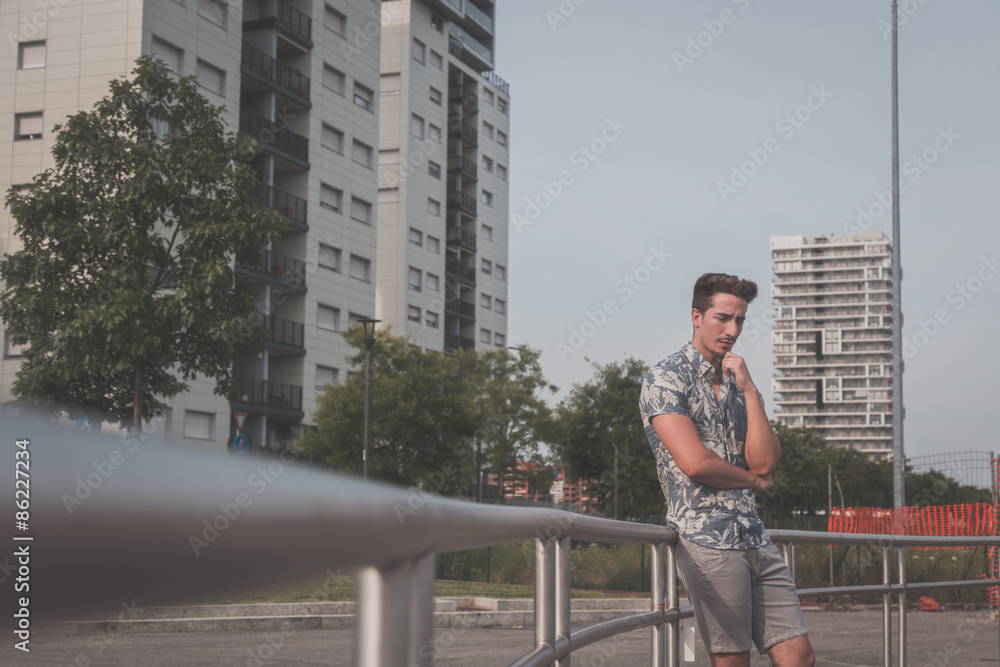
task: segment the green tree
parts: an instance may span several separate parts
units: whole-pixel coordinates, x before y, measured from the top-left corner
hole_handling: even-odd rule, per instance
[[[591,481],[590,492],[596,510],[610,516],[615,514],[615,447],[618,453],[618,518],[659,521],[664,513],[664,497],[657,478],[656,465],[639,413],[640,387],[649,367],[645,362],[630,357],[619,363],[593,364],[594,376],[590,381],[574,385],[568,397],[558,405],[552,439],[555,460],[566,468],[567,478],[581,477]]]
[[[469,491],[475,481],[469,441],[476,427],[476,412],[473,400],[477,390],[470,370],[476,363],[472,351],[460,351],[452,355],[412,347],[408,338],[394,335],[387,329],[377,332],[372,354],[370,478],[447,495]],[[363,466],[364,397],[365,389],[363,332],[358,326],[344,333],[345,340],[358,351],[347,361],[361,371],[346,382],[327,389],[319,398],[313,419],[316,428],[307,430],[292,446],[304,458],[349,474],[361,475]]]
[[[540,351],[521,344],[514,355],[506,349],[491,350],[479,354],[476,374],[480,378],[481,391],[476,394],[480,419],[479,432],[485,447],[484,462],[499,476],[498,503],[504,502],[504,483],[508,474],[516,469],[518,461],[537,459],[539,455],[538,446],[551,415],[551,410],[540,395],[544,391],[557,391],[555,387],[546,382],[539,363]]]
[[[226,132],[221,109],[207,103],[193,77],[175,78],[162,62],[143,55],[133,71],[133,78],[112,81],[109,96],[54,128],[58,134],[52,151],[55,166],[36,176],[28,192],[8,191],[7,200],[23,248],[0,261],[0,274],[6,286],[0,298],[0,315],[14,344],[29,344],[12,389],[21,405],[100,417],[139,428],[141,421],[162,413],[168,400],[187,388],[186,382],[201,374],[216,381],[216,393],[227,396],[234,390],[233,367],[243,349],[258,343],[259,329],[245,326],[255,311],[254,297],[235,280],[233,254],[250,255],[276,237],[280,216],[262,206],[253,194],[257,179],[250,165],[255,149],[251,138]]]

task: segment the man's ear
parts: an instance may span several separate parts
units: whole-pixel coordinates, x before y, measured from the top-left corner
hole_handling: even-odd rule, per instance
[[[692,322],[693,326],[697,329],[701,325],[703,317],[703,314],[694,307],[691,312]]]

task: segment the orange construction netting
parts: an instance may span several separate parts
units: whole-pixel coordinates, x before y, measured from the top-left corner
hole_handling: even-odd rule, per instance
[[[845,508],[833,507],[828,522],[828,531],[840,533],[893,534],[898,521],[902,528],[902,534],[922,536],[996,536],[997,522],[996,507],[989,503],[976,503],[944,506],[904,507],[899,510],[867,507]]]

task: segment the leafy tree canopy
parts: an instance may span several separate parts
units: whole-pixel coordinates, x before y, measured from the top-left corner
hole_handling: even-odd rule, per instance
[[[234,254],[251,255],[276,237],[281,216],[262,206],[253,191],[258,180],[250,164],[256,148],[249,136],[227,133],[221,109],[207,103],[193,77],[175,78],[162,62],[145,55],[138,60],[132,78],[112,81],[109,96],[55,128],[54,167],[36,176],[27,192],[9,191],[6,198],[22,248],[0,260],[0,274],[6,286],[0,297],[0,313],[13,343],[28,344],[13,390],[21,405],[139,425],[165,409],[166,401],[186,389],[186,382],[201,374],[216,381],[216,392],[225,396],[233,390],[232,369],[242,350],[259,343],[259,329],[247,336],[245,324],[256,308],[252,294],[237,283],[233,265]]]

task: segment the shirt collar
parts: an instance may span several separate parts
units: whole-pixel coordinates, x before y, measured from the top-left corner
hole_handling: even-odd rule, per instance
[[[715,368],[689,340],[682,348],[682,352],[695,369],[699,375],[703,377],[710,383],[715,373]],[[723,377],[724,383],[733,377]]]

